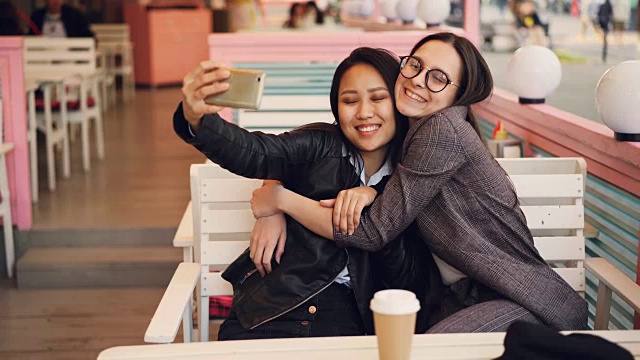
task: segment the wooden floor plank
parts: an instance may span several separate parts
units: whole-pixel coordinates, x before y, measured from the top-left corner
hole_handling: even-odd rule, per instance
[[[46,158],[43,141],[39,141],[39,174],[40,202],[33,207],[34,229],[156,227],[177,227],[189,199],[189,164],[204,162],[204,156],[176,136],[172,124],[172,115],[180,99],[180,88],[166,88],[156,90],[137,90],[135,100],[111,107],[104,116],[106,157],[102,162],[97,159],[92,129],[92,167],[90,173],[83,173],[81,163],[81,143],[78,138],[71,146],[72,154],[72,173],[69,179],[61,179],[61,167],[58,165],[58,189],[51,193],[47,187]]]

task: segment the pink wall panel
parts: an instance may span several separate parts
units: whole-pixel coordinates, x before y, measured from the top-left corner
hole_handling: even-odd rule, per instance
[[[23,57],[23,39],[19,37],[0,37],[0,70],[2,86],[3,109],[5,142],[10,142],[14,144],[14,150],[7,157],[7,162],[9,185],[11,196],[12,218],[14,223],[21,230],[31,229],[32,223],[29,163],[27,140],[27,129],[26,100],[24,80]]]

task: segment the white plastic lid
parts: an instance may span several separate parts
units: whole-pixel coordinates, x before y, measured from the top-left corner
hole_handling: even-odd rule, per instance
[[[384,290],[376,292],[370,303],[370,309],[376,313],[388,315],[405,315],[414,313],[420,310],[420,304],[413,292],[405,290],[390,289],[392,290]]]

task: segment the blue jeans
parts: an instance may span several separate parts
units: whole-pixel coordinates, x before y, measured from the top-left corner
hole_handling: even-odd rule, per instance
[[[345,286],[334,283],[327,288],[293,310],[253,329],[244,329],[238,320],[233,310],[220,327],[218,341],[231,340],[308,337],[345,336],[365,335],[363,323],[353,291]]]

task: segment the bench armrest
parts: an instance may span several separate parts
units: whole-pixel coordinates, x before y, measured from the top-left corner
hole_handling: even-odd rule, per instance
[[[594,330],[608,329],[612,292],[614,292],[637,312],[640,312],[640,285],[637,284],[623,273],[612,265],[606,259],[600,258],[587,258],[584,263],[586,269],[599,279],[599,283]]]
[[[191,310],[191,306],[192,295],[196,285],[200,277],[201,267],[200,263],[180,263],[168,286],[148,327],[144,338],[145,342],[154,343],[170,343],[174,341],[184,313]],[[185,321],[191,321],[191,317],[184,317]]]

